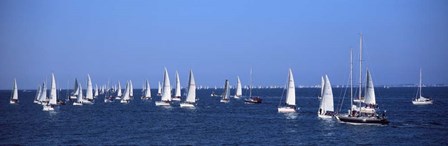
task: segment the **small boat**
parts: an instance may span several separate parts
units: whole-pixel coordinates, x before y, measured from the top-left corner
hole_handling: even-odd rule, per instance
[[[249,98],[247,98],[244,100],[246,104],[257,104],[262,103],[262,98],[261,98],[258,96],[252,96],[252,68],[250,71],[250,79],[249,94]]]
[[[51,88],[50,91],[49,102],[47,104],[43,104],[43,111],[54,111],[56,106],[58,105],[57,100],[56,82],[55,79],[54,74],[52,74]]]
[[[124,103],[125,104],[129,103],[131,98],[130,96],[131,88],[130,81],[127,81],[125,90],[123,96],[121,98],[120,103]]]
[[[93,88],[91,79],[89,74],[88,73],[87,83],[87,87],[86,94],[83,101],[83,104],[92,104],[94,103]]]
[[[334,110],[333,97],[332,88],[329,79],[327,75],[325,75],[324,82],[323,86],[321,87],[322,89],[320,103],[319,109],[317,113],[319,118],[332,118],[335,113]]]
[[[79,89],[78,87],[79,92],[78,90],[79,95],[78,93],[76,101],[73,102],[73,105],[76,106],[82,106],[83,104],[82,90],[82,86],[80,84],[78,85]]]
[[[295,85],[293,76],[292,71],[293,70],[289,69],[288,78],[288,82],[286,88],[286,102],[284,106],[279,106],[278,108],[278,112],[283,113],[297,112],[296,111],[296,106],[295,99],[296,101],[295,90]]]
[[[121,88],[121,84],[119,80],[118,83],[118,87],[116,92],[116,96],[115,99],[117,100],[121,100],[122,94]]]
[[[95,89],[93,97],[95,98],[99,96],[99,89],[97,84],[95,84]]]
[[[173,98],[171,99],[174,101],[180,101],[181,99],[181,93],[180,80],[178,72],[176,70],[176,85],[175,94]]]
[[[144,89],[143,95],[142,95],[141,99],[151,99],[151,94],[150,85],[147,79],[146,82],[146,83],[143,89]]]
[[[162,96],[162,89],[160,81],[158,83],[158,89],[157,96]]]
[[[170,84],[169,75],[167,69],[165,68],[164,74],[163,87],[161,101],[156,101],[155,104],[157,106],[170,106],[171,98],[171,88]]]
[[[418,90],[417,95],[413,100],[412,103],[415,105],[425,105],[432,104],[433,102],[433,100],[429,98],[423,97],[422,94],[422,72],[420,68],[420,77],[419,86]]]
[[[10,104],[18,104],[19,100],[18,99],[18,91],[16,79],[14,79],[14,83],[13,88],[10,99]]]
[[[237,76],[237,82],[236,91],[234,97],[236,99],[238,99],[242,97],[242,86],[239,76]]]
[[[77,95],[79,94],[79,84],[76,78],[75,79],[75,83],[73,91],[70,95],[69,98],[69,100],[74,101],[77,99]]]
[[[41,95],[41,88],[43,87],[39,86],[38,85],[38,90],[37,88],[35,98],[33,102],[39,104],[40,103],[39,99]]]
[[[230,100],[230,94],[229,81],[227,80],[225,80],[224,93],[222,95],[222,99],[219,101],[223,103],[228,103]]]
[[[132,80],[129,80],[129,93],[130,99],[133,99],[133,87]]]
[[[186,101],[182,103],[180,103],[180,107],[191,107],[189,108],[195,107],[196,99],[196,88],[194,76],[192,70],[190,70],[189,81],[188,90],[187,94]]]
[[[41,93],[40,96],[38,100],[39,100],[39,103],[37,103],[42,105],[47,103],[48,102],[47,93],[46,83],[44,81],[41,89]]]

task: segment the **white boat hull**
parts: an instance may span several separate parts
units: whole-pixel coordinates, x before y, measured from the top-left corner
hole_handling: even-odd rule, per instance
[[[195,107],[195,105],[190,103],[180,103],[180,107],[182,108],[183,107],[191,108]]]
[[[120,103],[126,104],[130,102],[129,100],[121,100]]]
[[[36,100],[32,101],[37,104],[41,103],[40,102]]]
[[[231,100],[225,99],[221,99],[220,102],[225,103],[227,103]]]
[[[54,107],[50,105],[44,105],[43,107],[43,111],[54,111]]]
[[[279,107],[278,110],[279,113],[289,113],[296,112],[296,109],[295,108],[287,107]]]
[[[84,104],[81,102],[73,102],[73,105],[76,106],[82,106]]]
[[[322,115],[318,114],[318,117],[324,119],[330,119],[334,116],[326,115]]]
[[[170,103],[169,102],[161,101],[156,101],[155,104],[157,106],[170,106]]]
[[[179,97],[175,97],[170,100],[174,101],[181,101],[181,98]]]
[[[18,102],[19,101],[10,100],[10,104],[17,104]]]
[[[426,105],[431,104],[434,102],[430,101],[413,101],[411,102],[415,105]]]

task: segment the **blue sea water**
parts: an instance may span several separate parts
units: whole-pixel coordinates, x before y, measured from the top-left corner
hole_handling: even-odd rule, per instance
[[[282,89],[262,89],[254,90],[254,95],[260,95],[264,100],[263,104],[253,105],[244,104],[242,99],[233,99],[227,104],[219,102],[219,97],[210,97],[211,90],[197,90],[199,100],[196,109],[182,109],[176,101],[170,108],[155,107],[154,101],[158,101],[161,97],[155,97],[149,101],[140,101],[140,90],[134,90],[134,99],[130,104],[110,103],[104,103],[101,95],[94,105],[72,106],[71,103],[60,107],[57,112],[42,112],[42,106],[32,103],[36,90],[19,91],[20,104],[16,105],[9,105],[10,90],[0,91],[0,145],[10,144],[33,145],[82,145],[86,144],[105,145],[127,145],[131,144],[140,145],[353,145],[357,144],[380,145],[448,145],[448,109],[448,88],[424,88],[424,95],[434,99],[434,105],[418,106],[412,105],[411,101],[416,92],[416,88],[376,88],[377,102],[382,110],[387,110],[387,115],[391,123],[387,126],[355,125],[340,123],[335,120],[321,120],[316,115],[319,103],[316,97],[321,90],[313,88],[297,88],[297,104],[300,109],[298,113],[292,114],[282,114],[277,112],[277,107],[282,95]],[[339,88],[334,88],[335,102],[335,108],[339,109],[342,94],[345,89]],[[349,106],[349,99],[345,97],[342,113],[346,112]],[[60,93],[62,99],[65,92]],[[152,90],[153,95],[157,90]],[[222,93],[219,89],[216,93]]]

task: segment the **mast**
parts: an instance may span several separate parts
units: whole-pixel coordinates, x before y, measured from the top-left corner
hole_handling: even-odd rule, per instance
[[[362,36],[362,32],[360,35],[360,46],[359,61],[359,91],[358,96],[359,100],[361,100],[362,94],[362,42],[363,44]]]
[[[252,83],[253,85],[252,76],[252,67],[250,70],[250,80],[249,93],[249,98],[252,97]]]
[[[422,70],[420,67],[420,75],[419,88],[419,97],[418,98],[422,97],[421,96],[422,88]]]
[[[350,52],[350,95],[351,107],[350,107],[353,111],[352,106],[353,108],[353,49],[351,49]]]

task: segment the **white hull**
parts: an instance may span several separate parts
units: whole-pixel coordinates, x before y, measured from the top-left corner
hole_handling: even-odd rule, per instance
[[[104,99],[105,104],[106,103],[108,103],[112,102],[112,100],[106,99]]]
[[[180,103],[180,107],[182,108],[183,107],[191,108],[195,107],[195,105],[190,103]]]
[[[82,106],[84,104],[80,102],[73,102],[73,105],[76,106]]]
[[[240,99],[241,96],[232,96],[236,99]]]
[[[322,115],[318,114],[318,117],[324,119],[330,119],[334,116],[325,115]]]
[[[170,106],[170,103],[169,102],[161,101],[156,101],[155,104],[157,106]]]
[[[37,104],[40,104],[40,102],[36,100],[32,101]]]
[[[181,98],[179,97],[175,97],[170,100],[174,101],[181,101]]]
[[[120,103],[126,104],[130,102],[130,100],[121,100]]]
[[[222,99],[219,101],[223,103],[227,103],[231,100],[226,99],[228,100]]]
[[[78,98],[76,96],[70,96],[70,98],[68,99],[75,100]]]
[[[431,104],[434,102],[430,101],[413,101],[411,102],[415,105],[426,105]]]
[[[279,113],[287,113],[296,112],[296,109],[289,107],[279,107],[278,110]]]
[[[10,100],[10,104],[17,104],[19,102],[12,100]]]
[[[121,100],[121,97],[115,97],[116,100]]]
[[[43,107],[43,111],[54,111],[54,107],[53,107],[50,105],[44,105]]]

